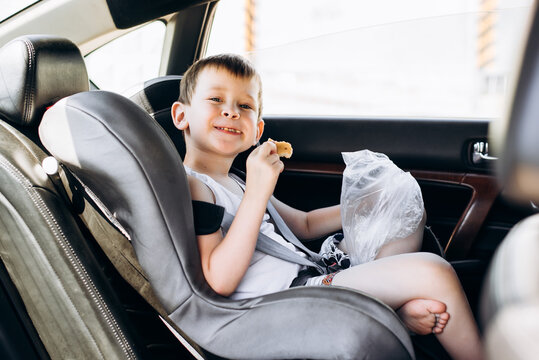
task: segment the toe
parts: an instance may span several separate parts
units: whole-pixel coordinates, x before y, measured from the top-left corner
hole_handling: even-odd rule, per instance
[[[446,305],[443,303],[439,301],[433,300],[428,300],[426,299],[422,301],[425,307],[426,305],[427,310],[432,313],[439,314],[443,314],[446,310]]]
[[[444,314],[440,314],[438,315],[432,331],[434,334],[438,334],[442,333],[447,323],[449,316],[449,314],[445,313],[446,316],[441,316]]]
[[[445,313],[439,314],[437,321],[437,326],[441,327],[442,329],[446,325],[448,321],[450,316],[449,315],[447,312],[443,312]]]
[[[445,312],[441,312],[443,313],[440,313],[439,319],[440,321],[444,321],[446,322],[448,321],[450,317],[449,313]]]

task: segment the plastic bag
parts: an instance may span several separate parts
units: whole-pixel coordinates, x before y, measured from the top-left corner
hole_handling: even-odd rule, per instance
[[[391,241],[404,238],[415,232],[421,222],[424,212],[424,206],[421,191],[417,182],[410,174],[397,167],[386,155],[365,150],[354,152],[342,153],[346,168],[343,174],[343,180],[341,196],[341,213],[344,236],[342,244],[350,256],[352,266],[374,260],[381,247]]]

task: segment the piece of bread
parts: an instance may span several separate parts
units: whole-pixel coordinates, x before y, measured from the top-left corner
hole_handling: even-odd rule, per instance
[[[292,156],[293,150],[291,144],[287,142],[281,141],[276,141],[270,138],[267,140],[270,141],[276,144],[277,148],[277,154],[281,157],[289,158]]]

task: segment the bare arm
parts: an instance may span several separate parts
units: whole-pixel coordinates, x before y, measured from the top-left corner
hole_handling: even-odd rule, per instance
[[[299,238],[305,240],[318,238],[327,234],[340,230],[342,226],[341,224],[340,205],[333,206],[317,209],[307,212],[295,209],[289,206],[273,197],[271,200],[276,209],[283,218],[294,234]]]
[[[272,154],[275,150],[275,144],[262,145],[250,155],[247,162],[247,175],[245,193],[231,226],[224,238],[221,230],[209,235],[197,236],[203,272],[206,280],[213,290],[224,296],[229,296],[234,292],[241,281],[247,270],[254,252],[263,216],[265,212],[267,203],[275,186],[279,174],[284,166],[276,154]],[[196,179],[190,177],[190,186],[193,200],[214,202],[212,193],[206,186]]]

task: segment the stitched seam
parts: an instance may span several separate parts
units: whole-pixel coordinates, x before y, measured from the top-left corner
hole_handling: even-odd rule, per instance
[[[32,185],[29,180],[23,176],[12,164],[3,157],[0,157],[0,165],[12,175],[18,183],[22,185],[24,189],[40,213],[45,219],[47,226],[51,229],[52,233],[58,241],[60,236],[64,234],[60,231],[60,234],[55,227],[54,229],[51,223],[44,213],[39,200],[35,198],[38,197],[42,200],[40,196],[33,190]],[[80,319],[80,313],[74,304],[71,297],[65,289],[64,285],[60,280],[60,285],[69,300],[69,305],[76,311]],[[97,349],[101,352],[95,341],[95,340],[85,323],[81,320],[93,341],[93,343]],[[49,266],[59,280],[60,278],[46,257],[45,257]],[[62,242],[59,242],[62,248],[65,253],[65,249]],[[37,244],[42,252],[44,253],[41,245]],[[71,264],[72,259],[68,256]],[[77,271],[77,275],[81,276]],[[101,354],[101,358],[103,358],[103,354]]]
[[[24,108],[23,118],[24,124],[29,123],[31,110],[33,106],[34,99],[34,95],[32,83],[34,78],[35,68],[34,61],[35,63],[35,49],[32,43],[24,38],[24,42],[26,46],[28,55],[28,63],[27,67],[28,73],[28,77],[26,78],[25,85]]]
[[[125,336],[119,327],[113,315],[82,264],[67,239],[61,228],[40,195],[35,190],[30,182],[24,175],[2,156],[0,156],[0,164],[5,169],[22,185],[32,201],[36,206],[48,225],[57,241],[66,255],[69,262],[75,270],[78,277],[90,295],[99,312],[103,315],[107,324],[112,331],[124,354],[131,359],[136,359],[135,355]],[[94,343],[97,349],[101,352],[95,341],[95,338]],[[78,311],[68,295],[74,308]],[[89,335],[93,338],[93,336],[89,331]],[[100,357],[104,358],[103,353]]]

